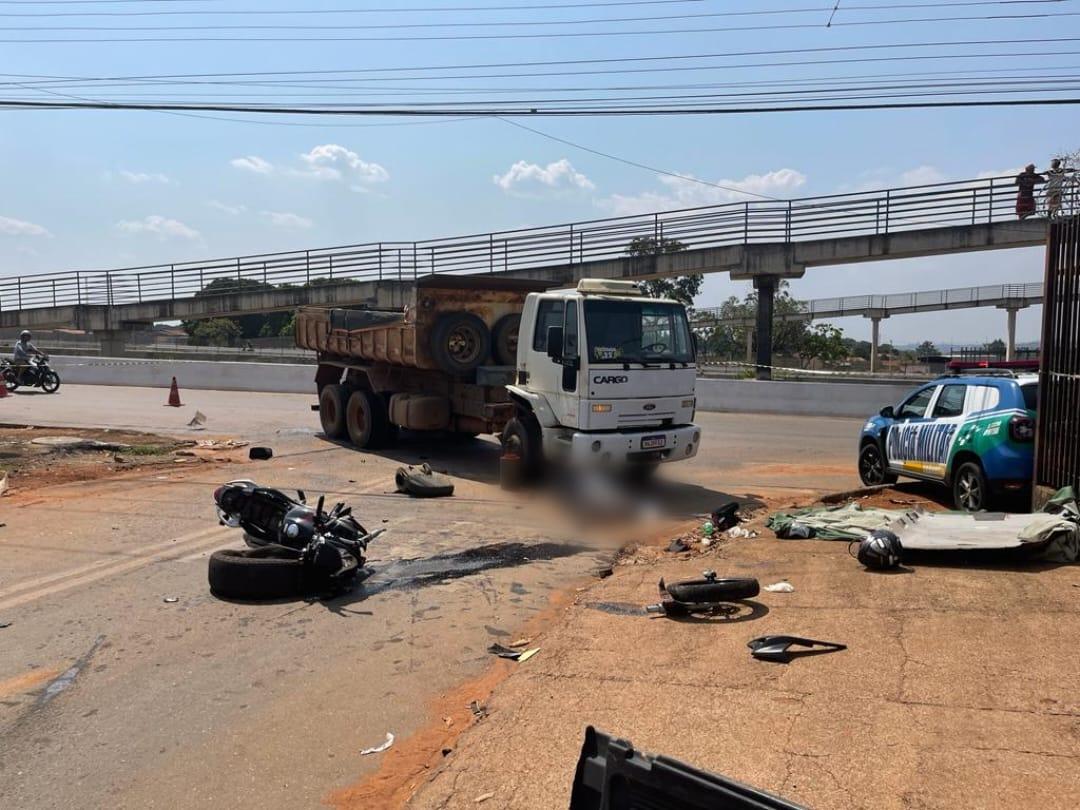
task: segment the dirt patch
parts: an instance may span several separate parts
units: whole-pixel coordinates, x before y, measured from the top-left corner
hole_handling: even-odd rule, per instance
[[[61,673],[60,669],[41,668],[31,670],[21,675],[0,681],[0,698],[6,698],[26,693],[39,686],[51,680]]]
[[[1,426],[0,431],[0,471],[8,472],[8,495],[18,495],[20,488],[32,486],[35,491],[45,486],[99,478],[148,467],[177,466],[211,461],[226,462],[246,459],[246,455],[236,453],[238,449],[218,444],[212,447],[199,447],[196,442],[148,433],[118,430],[40,427],[32,426]]]
[[[354,785],[331,793],[324,801],[339,810],[358,810],[375,807],[384,808],[402,808],[417,789],[435,774],[456,748],[458,739],[466,730],[481,723],[487,715],[486,705],[495,688],[524,664],[493,658],[493,663],[480,674],[438,697],[431,706],[432,721],[408,737],[398,741],[385,755],[379,770]],[[575,595],[572,589],[554,594],[547,608],[535,616],[519,631],[521,636],[532,639],[530,646],[543,646],[536,638],[568,609]],[[474,711],[474,703],[482,710]]]

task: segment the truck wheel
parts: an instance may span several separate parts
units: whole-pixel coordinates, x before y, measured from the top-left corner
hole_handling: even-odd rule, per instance
[[[486,325],[478,316],[467,312],[454,312],[440,315],[432,331],[431,342],[432,354],[438,366],[449,374],[457,376],[468,374],[486,361],[491,351],[491,335]]]
[[[521,459],[521,469],[527,477],[534,477],[540,472],[542,464],[541,437],[540,429],[535,417],[530,414],[525,414],[510,419],[505,426],[501,436],[501,441],[504,453],[513,453]]]
[[[391,427],[385,402],[381,396],[369,390],[361,389],[353,391],[347,402],[345,410],[345,420],[348,436],[355,446],[362,449],[373,449],[385,446],[391,440]]]
[[[494,357],[497,364],[505,366],[516,366],[519,330],[521,317],[517,312],[503,317],[496,322],[492,330],[492,340]]]
[[[323,431],[327,438],[340,439],[347,436],[347,432],[345,416],[346,406],[346,389],[340,384],[325,385],[319,395],[319,406],[320,420]]]

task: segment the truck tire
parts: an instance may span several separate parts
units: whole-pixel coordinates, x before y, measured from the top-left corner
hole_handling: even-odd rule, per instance
[[[504,316],[496,322],[492,330],[492,341],[494,358],[497,365],[508,366],[516,365],[519,330],[521,317],[519,313],[512,313]]]
[[[531,413],[520,413],[508,421],[502,432],[501,441],[504,453],[517,455],[521,460],[521,470],[527,478],[537,477],[542,468],[541,430],[535,418]]]
[[[706,579],[685,581],[666,585],[666,591],[674,600],[684,603],[695,603],[722,602],[752,598],[760,594],[759,582],[753,578],[733,578],[731,579]]]
[[[346,395],[347,391],[341,384],[334,383],[324,386],[319,395],[319,408],[320,420],[323,431],[327,438],[336,439],[345,438],[348,433],[345,419],[347,399]]]
[[[298,596],[304,590],[303,565],[298,552],[274,546],[260,548],[236,550],[220,550],[212,553],[208,564],[208,579],[211,592],[220,598],[243,600],[268,600]]]
[[[491,351],[491,334],[482,319],[472,313],[464,312],[452,312],[441,315],[436,322],[431,335],[431,352],[436,363],[446,373],[456,376],[465,376],[487,361]]]
[[[361,449],[375,449],[386,446],[390,441],[392,432],[385,400],[379,395],[367,389],[358,389],[351,393],[345,407],[345,421],[348,436],[354,445]]]

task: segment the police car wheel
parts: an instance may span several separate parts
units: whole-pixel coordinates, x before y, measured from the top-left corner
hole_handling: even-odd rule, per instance
[[[980,465],[974,462],[966,462],[956,471],[953,483],[953,492],[955,507],[960,511],[975,512],[983,510],[987,507],[989,496],[988,484]]]
[[[897,476],[888,472],[885,460],[878,444],[866,444],[860,452],[858,462],[858,470],[862,483],[867,486],[876,486],[884,484],[894,484],[897,480]]]

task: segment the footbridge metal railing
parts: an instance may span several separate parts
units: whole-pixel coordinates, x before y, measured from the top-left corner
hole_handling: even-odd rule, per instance
[[[799,311],[776,316],[776,320],[812,320],[854,316],[877,317],[964,308],[995,306],[1006,308],[1011,304],[1019,307],[1042,302],[1043,285],[1040,281],[1034,283],[987,285],[939,290],[873,295],[863,295],[816,299],[801,302]],[[720,308],[701,308],[695,310],[693,316],[696,325],[708,325],[745,324],[753,321],[753,316],[732,316]]]
[[[571,265],[623,257],[634,240],[647,251],[676,242],[688,250],[744,244],[788,243],[815,239],[886,234],[922,229],[996,222],[1015,218],[1015,188],[1012,177],[991,178],[787,200],[738,202],[652,214],[601,219],[544,227],[411,242],[384,242],[102,271],[62,272],[0,279],[0,311],[78,305],[111,305],[194,297],[213,283],[213,293],[239,292],[260,287],[375,280],[411,280],[428,273],[492,273]]]

